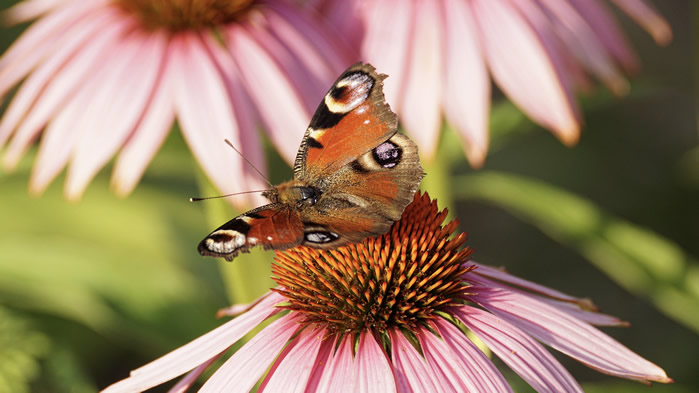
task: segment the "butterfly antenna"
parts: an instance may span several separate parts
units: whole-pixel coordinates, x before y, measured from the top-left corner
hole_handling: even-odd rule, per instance
[[[188,200],[191,202],[196,202],[210,199],[214,199],[227,197],[232,196],[244,194],[255,193],[267,191],[268,190],[256,190],[254,191],[247,191],[228,194],[218,196],[204,197],[192,197]]]
[[[225,143],[227,144],[245,160],[261,177],[262,178],[267,182],[270,187],[274,188],[274,185],[250,162],[240,151],[236,149],[232,143],[227,139],[224,139]]]

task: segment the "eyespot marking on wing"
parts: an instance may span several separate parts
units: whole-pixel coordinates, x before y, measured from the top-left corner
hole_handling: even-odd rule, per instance
[[[317,232],[309,232],[305,233],[304,237],[306,242],[318,244],[322,244],[331,242],[337,240],[339,237],[339,235],[333,232],[327,231],[319,231]]]
[[[390,169],[398,165],[402,157],[402,148],[398,145],[394,143],[389,140],[376,147],[372,152],[374,159],[381,167]]]
[[[330,112],[334,113],[343,114],[348,113],[364,102],[368,98],[375,83],[374,79],[368,74],[362,71],[356,71],[345,75],[340,79],[326,95],[324,99],[324,102]]]
[[[246,244],[246,237],[243,233],[233,230],[225,229],[227,230],[219,230],[212,233],[204,240],[204,244],[207,250],[221,254],[226,254],[234,252]]]

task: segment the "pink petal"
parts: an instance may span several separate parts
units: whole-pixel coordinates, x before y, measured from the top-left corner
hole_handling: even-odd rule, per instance
[[[529,296],[496,288],[473,286],[474,294],[471,299],[498,316],[519,327],[538,340],[600,372],[624,378],[665,382],[671,381],[662,369],[634,353],[610,337],[588,324],[556,308]]]
[[[460,359],[454,356],[452,352],[444,341],[430,332],[426,331],[418,335],[419,340],[426,360],[439,381],[441,381],[441,389],[446,392],[465,392],[469,390],[470,381],[466,381],[463,377],[465,371],[460,363]]]
[[[587,69],[605,83],[610,90],[619,95],[627,93],[629,89],[628,82],[617,68],[612,57],[608,55],[605,47],[598,39],[592,28],[571,4],[557,0],[540,0],[540,3],[548,13],[556,33],[566,46],[571,55],[581,64],[585,65]]]
[[[164,34],[153,34],[145,36],[135,33],[124,40],[125,46],[117,52],[106,67],[112,69],[105,72],[100,88],[84,110],[88,115],[81,124],[83,133],[77,144],[66,182],[66,192],[68,199],[78,199],[90,181],[123,144],[128,136],[135,128],[144,112],[159,77],[166,41]]]
[[[352,347],[353,339],[349,336],[343,338],[342,342],[335,353],[331,355],[323,370],[317,386],[309,386],[310,391],[331,392],[345,392],[349,393],[362,392],[375,392],[380,393],[396,391],[395,382],[387,356],[371,334],[362,333],[355,359],[352,355]]]
[[[472,167],[479,167],[483,165],[487,153],[489,140],[488,125],[488,119],[490,108],[490,80],[483,57],[478,29],[468,2],[444,0],[446,51],[446,70],[444,78],[443,106],[447,117],[464,139],[467,158]]]
[[[15,85],[29,73],[48,55],[57,48],[57,43],[66,31],[70,30],[72,26],[88,16],[94,8],[88,2],[76,1],[69,5],[49,14],[30,26],[10,47],[3,55],[0,61],[0,96],[6,94],[9,88]]]
[[[351,48],[359,48],[365,32],[365,27],[362,21],[359,9],[369,2],[335,1],[307,1],[310,11],[317,11],[321,17],[325,17],[325,20],[330,21],[328,28],[333,28],[343,40]],[[356,59],[349,59],[348,64],[352,64]]]
[[[565,71],[554,44],[547,37],[544,32],[538,32],[535,28],[547,25],[542,16],[536,14],[537,7],[526,0],[512,0],[513,4],[523,3],[519,6],[520,11],[529,13],[525,17],[514,7],[503,1],[475,0],[472,4],[480,28],[483,45],[492,75],[500,88],[529,116],[537,122],[550,129],[565,143],[572,144],[576,142],[579,136],[579,126],[576,103],[573,98],[571,87],[565,79]]]
[[[37,18],[45,14],[65,6],[71,5],[71,3],[82,3],[89,8],[93,8],[97,5],[105,4],[105,0],[99,1],[82,2],[71,0],[25,0],[14,5],[3,12],[4,20],[9,21],[14,24],[27,22]]]
[[[213,374],[199,391],[203,393],[210,392],[226,392],[230,393],[237,392],[249,392],[272,363],[287,342],[299,328],[299,323],[298,315],[291,313],[280,318],[269,325],[238,350]]]
[[[131,192],[142,176],[147,166],[164,141],[170,130],[175,118],[174,105],[172,97],[173,93],[173,67],[171,54],[163,52],[164,62],[158,82],[153,88],[154,92],[145,109],[143,117],[132,134],[121,149],[113,171],[112,184],[117,194],[125,196]]]
[[[399,393],[415,393],[423,391],[434,392],[443,392],[442,382],[419,352],[415,349],[400,331],[395,330],[391,330],[390,333],[392,354],[394,373]]]
[[[87,40],[103,41],[96,44],[98,49],[104,50],[104,40],[110,37],[109,33],[111,25],[115,27],[120,23],[114,23],[114,12],[101,12],[78,24],[64,34],[53,53],[28,76],[12,99],[0,123],[0,145],[4,144],[5,141],[26,115],[30,118],[23,121],[27,123],[30,119],[38,124],[24,127],[30,131],[25,131],[24,140],[30,140],[39,130],[48,119],[50,115],[37,116],[33,113],[27,114],[31,107],[37,100],[47,100],[41,96],[55,92],[55,88],[47,88],[47,84],[52,83],[52,79],[60,79],[63,73],[72,74],[66,69],[66,63],[72,61],[77,57],[84,57],[84,53],[89,53],[88,46],[96,47]],[[64,95],[58,102],[63,103],[66,95],[72,91],[76,83],[71,86],[61,89]],[[90,67],[96,58],[79,60],[79,64],[84,67]],[[75,74],[76,79],[85,77],[85,72]]]
[[[388,357],[376,340],[372,333],[363,332],[360,337],[355,360],[357,388],[352,391],[361,392],[370,392],[383,393],[396,391],[396,384]]]
[[[83,125],[90,122],[90,118],[98,115],[93,112],[85,111],[93,101],[93,97],[98,96],[103,82],[113,68],[112,60],[120,50],[123,43],[117,42],[105,48],[107,53],[99,59],[100,64],[93,64],[95,72],[88,73],[77,94],[66,103],[47,127],[44,132],[35,165],[34,165],[30,182],[30,191],[34,193],[40,193],[65,165],[74,149],[85,131]],[[10,152],[16,145],[16,141],[21,134],[21,127],[10,148]],[[6,158],[13,158],[10,154]]]
[[[661,16],[646,2],[642,0],[612,0],[617,6],[623,10],[635,20],[649,32],[658,45],[668,45],[672,39],[672,31],[666,20]]]
[[[638,68],[638,59],[627,41],[614,16],[606,6],[607,5],[597,0],[567,0],[571,4],[590,26],[601,42],[626,72],[635,72]]]
[[[463,332],[458,329],[452,324],[442,319],[438,319],[434,322],[439,333],[456,358],[460,358],[460,363],[466,372],[465,376],[465,380],[475,385],[472,391],[493,392],[512,392],[512,390],[502,375],[493,364],[478,347],[469,340]]]
[[[319,384],[324,377],[325,371],[331,372],[330,366],[331,358],[335,353],[335,338],[330,338],[322,341],[320,348],[314,362],[313,368],[308,379],[308,383],[306,388],[306,392],[317,392]]]
[[[415,140],[419,147],[422,158],[431,159],[435,152],[441,129],[441,112],[440,105],[441,91],[443,84],[442,76],[444,67],[441,61],[443,56],[443,32],[441,28],[443,22],[438,3],[431,0],[424,0],[416,3],[411,52],[408,56],[408,69],[404,80],[405,84],[399,113],[403,126]]]
[[[255,103],[270,133],[271,139],[284,158],[289,162],[293,162],[300,141],[310,118],[310,112],[306,110],[299,97],[288,78],[293,76],[286,76],[271,57],[251,38],[247,32],[238,26],[232,26],[229,30],[230,48],[248,92]]]
[[[247,186],[246,191],[269,189],[268,180],[260,175],[255,168],[263,174],[267,172],[266,158],[261,139],[257,128],[261,122],[259,113],[244,88],[240,72],[229,51],[218,43],[213,35],[204,35],[204,41],[209,51],[213,57],[221,74],[225,78],[227,91],[231,100],[234,114],[238,122],[240,140],[238,148],[244,157],[253,164],[254,168],[246,162],[243,166],[243,177]],[[247,199],[249,205],[260,205],[269,202],[259,194],[247,194],[243,200]]]
[[[575,380],[561,364],[541,345],[512,325],[484,311],[471,307],[460,307],[453,310],[452,314],[456,316],[504,362],[538,392],[582,392],[582,389]]]
[[[492,267],[471,261],[469,261],[469,264],[473,263],[478,267],[468,274],[463,277],[465,281],[470,282],[471,273],[487,277],[510,284],[535,293],[552,298],[575,303],[580,303],[584,300],[541,285],[512,275],[503,270]],[[590,304],[588,299],[584,304]]]
[[[225,350],[216,356],[203,363],[188,373],[169,390],[168,389],[168,393],[185,393],[210,366],[220,358],[225,352]]]
[[[365,58],[374,65],[379,73],[387,74],[391,77],[384,81],[385,86],[384,91],[386,100],[394,111],[400,113],[401,109],[399,99],[403,94],[404,79],[410,42],[413,34],[411,28],[413,20],[413,2],[401,0],[388,0],[368,3],[363,7],[365,25],[367,30],[361,51]]]
[[[176,66],[172,75],[174,82],[174,97],[176,110],[183,135],[195,156],[213,183],[224,194],[248,190],[246,179],[242,175],[242,159],[224,144],[224,139],[228,139],[236,146],[241,146],[241,136],[226,87],[224,79],[204,44],[199,37],[188,33],[184,33],[172,38],[171,45],[173,57],[170,61]]]
[[[187,344],[136,370],[132,371],[131,376],[104,389],[103,393],[142,391],[166,382],[206,362],[231,346],[261,322],[280,310],[274,306],[286,298],[274,293],[268,293],[263,300],[248,312],[232,320]]]
[[[321,345],[325,340],[332,340],[327,337],[328,332],[324,330],[316,330],[308,328],[304,331],[289,344],[279,356],[267,375],[257,392],[297,392],[301,393],[305,391],[318,356]]]
[[[326,25],[313,18],[307,17],[298,12],[295,8],[283,2],[276,1],[269,4],[271,12],[267,14],[272,22],[270,28],[291,48],[293,52],[300,55],[306,66],[322,79],[327,79],[331,83],[351,64],[356,61],[357,55],[354,50],[346,46],[343,40],[335,34],[332,30],[323,28]],[[277,18],[277,14],[282,18]],[[324,90],[328,90],[329,85]],[[322,56],[316,59],[318,55]]]

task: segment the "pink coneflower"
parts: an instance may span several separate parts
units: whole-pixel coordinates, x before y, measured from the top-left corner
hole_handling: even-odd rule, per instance
[[[275,315],[279,316],[225,361],[203,385],[201,392],[249,392],[261,378],[260,392],[510,392],[510,387],[491,361],[464,333],[470,331],[485,344],[506,364],[539,392],[581,392],[580,386],[542,344],[547,345],[603,373],[641,381],[671,382],[662,369],[642,358],[592,326],[624,325],[618,319],[595,312],[589,301],[572,297],[468,260],[470,250],[463,247],[466,237],[464,233],[452,236],[459,222],[441,225],[447,214],[425,195],[418,194],[389,233],[330,251],[321,251],[300,246],[276,255],[273,273],[279,286],[237,317],[207,334],[147,365],[133,371],[130,377],[107,388],[103,392],[128,392],[145,390],[189,372],[171,391],[182,392],[189,388],[203,372],[255,326]]]
[[[30,183],[31,191],[41,192],[70,161],[65,192],[70,199],[79,197],[95,174],[118,152],[113,175],[113,185],[119,194],[129,194],[166,137],[176,117],[186,141],[208,176],[222,192],[258,189],[258,179],[235,153],[224,147],[223,140],[228,137],[257,168],[265,168],[262,148],[256,128],[263,123],[272,141],[287,160],[291,162],[310,115],[330,83],[349,63],[333,35],[320,24],[284,0],[180,1],[132,0],[29,0],[18,4],[4,13],[6,19],[17,23],[37,19],[0,59],[0,98],[16,85],[20,85],[0,123],[0,148],[9,142],[3,161],[5,168],[13,169],[32,142],[43,132]]]
[[[488,149],[488,117],[490,108],[491,80],[531,119],[550,130],[567,145],[578,141],[581,121],[575,97],[575,88],[587,86],[588,74],[600,80],[616,94],[623,94],[629,89],[624,74],[635,71],[638,66],[636,58],[608,7],[602,0],[393,0],[368,1],[318,0],[324,13],[360,51],[362,57],[392,77],[385,82],[386,99],[398,114],[402,125],[417,142],[423,157],[431,157],[436,147],[443,114],[463,138],[468,159],[473,167],[482,165]],[[672,34],[667,22],[642,0],[612,0],[616,5],[646,29],[659,44],[667,44]]]

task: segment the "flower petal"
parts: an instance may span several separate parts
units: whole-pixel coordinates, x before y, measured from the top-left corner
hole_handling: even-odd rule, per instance
[[[216,393],[221,392],[249,392],[272,363],[287,342],[299,328],[299,315],[291,313],[284,316],[273,322],[257,334],[221,366],[207,381],[199,391],[200,393],[212,392]]]
[[[538,7],[525,0],[513,0],[513,4],[523,3],[519,7],[520,11],[529,13],[525,16],[512,7],[500,1],[476,0],[472,3],[480,29],[489,68],[498,85],[526,114],[537,122],[550,129],[566,144],[574,144],[579,138],[579,124],[577,108],[572,92],[572,88],[565,78],[565,69],[555,47],[555,43],[549,40],[544,32],[539,33],[534,28],[548,26],[541,15],[535,14]]]
[[[233,26],[228,31],[228,36],[232,53],[248,91],[270,132],[271,139],[281,154],[288,162],[292,162],[296,154],[298,145],[310,119],[310,112],[306,110],[299,97],[288,78],[269,55],[249,36],[248,32],[238,26]]]
[[[242,160],[223,144],[224,139],[230,139],[234,145],[241,146],[241,135],[226,87],[225,80],[200,38],[189,34],[182,34],[173,38],[170,45],[173,50],[173,64],[177,65],[173,74],[175,95],[174,95],[176,111],[183,135],[198,161],[210,179],[223,194],[248,190],[246,180],[243,176]],[[237,199],[232,202],[240,203]]]
[[[406,70],[408,52],[412,35],[413,9],[414,5],[413,1],[393,0],[367,2],[363,8],[366,32],[361,51],[369,62],[373,64],[379,72],[391,75],[384,82],[384,92],[386,100],[395,112],[400,113],[401,109],[399,97],[403,95],[404,78]]]
[[[92,65],[97,57],[85,57],[87,54],[96,52],[93,48],[98,49],[99,53],[104,53],[106,41],[114,39],[116,32],[109,33],[120,25],[114,21],[114,12],[102,12],[75,25],[71,30],[66,32],[52,54],[31,73],[22,84],[10,102],[0,124],[0,147],[19,125],[24,129],[18,132],[20,140],[19,145],[24,145],[38,133],[58,105],[65,102],[66,97],[75,89],[86,75],[85,71],[75,73],[70,70],[78,64],[86,69]],[[73,76],[74,81],[64,86],[52,80],[60,80],[67,76]],[[47,105],[45,96],[50,97],[58,92],[61,98],[48,101],[53,103]],[[38,101],[35,107],[31,113],[30,108]],[[95,44],[89,40],[97,41]],[[56,86],[62,86],[58,90]]]
[[[634,19],[649,32],[658,45],[668,45],[672,39],[672,31],[667,21],[661,16],[646,2],[642,0],[612,0],[617,6],[623,10]]]
[[[433,371],[422,356],[410,343],[400,331],[393,329],[390,332],[392,355],[394,373],[399,393],[408,393],[424,391],[431,392],[442,392],[442,382]]]
[[[639,67],[638,60],[616,20],[606,5],[598,0],[567,0],[591,27],[593,32],[595,33],[600,41],[627,73],[635,72]]]
[[[643,381],[648,380],[663,382],[671,381],[662,369],[641,357],[594,327],[560,310],[530,296],[497,288],[491,288],[473,285],[474,294],[470,298],[491,312],[519,327],[538,340],[600,372],[615,376]],[[489,285],[488,280],[481,278],[483,285]]]
[[[438,381],[441,381],[441,389],[446,392],[466,392],[473,391],[478,388],[471,383],[476,381],[470,381],[463,377],[466,373],[460,361],[459,357],[455,356],[447,344],[442,339],[427,331],[423,331],[418,336],[424,355],[425,359],[438,377]]]
[[[173,67],[171,54],[164,52],[163,57],[164,65],[157,83],[153,88],[154,92],[145,109],[143,117],[132,134],[121,149],[113,170],[112,185],[118,195],[125,196],[131,192],[142,176],[148,164],[164,141],[170,130],[175,118],[174,105],[172,97],[173,93]]]
[[[442,319],[435,320],[435,326],[447,345],[451,348],[452,352],[456,358],[460,358],[460,363],[466,372],[465,379],[475,385],[473,390],[468,390],[473,392],[477,391],[486,392],[512,392],[512,390],[503,376],[494,365],[477,346],[467,338],[465,334],[458,329],[453,324]]]
[[[217,356],[213,357],[200,365],[188,373],[171,388],[167,393],[186,393],[186,392],[208,368],[224,354],[224,352],[220,352]]]
[[[357,388],[352,391],[361,392],[370,392],[383,393],[396,391],[396,384],[387,355],[377,342],[372,333],[363,332],[360,337],[355,360]]]
[[[443,37],[441,26],[443,22],[439,7],[439,3],[432,0],[423,0],[416,3],[411,52],[408,56],[408,67],[404,81],[404,90],[398,112],[404,128],[415,140],[419,147],[422,158],[431,159],[435,152],[441,129],[441,117],[440,100],[442,93],[443,82],[442,77],[444,68],[442,63],[443,51],[442,45]]]
[[[65,32],[71,30],[72,26],[88,16],[94,8],[89,2],[75,1],[69,5],[47,15],[31,25],[9,48],[0,59],[0,96],[6,94],[9,88],[15,85],[29,73],[48,55],[57,48],[57,44]]]
[[[577,63],[585,66],[587,70],[599,78],[613,92],[618,95],[626,94],[630,88],[628,82],[616,66],[612,57],[607,53],[606,49],[598,39],[592,28],[582,16],[568,2],[556,0],[540,0],[540,5],[546,10],[553,28],[557,35],[563,42],[567,50]]]
[[[263,381],[258,391],[261,392],[305,392],[310,377],[319,354],[319,350],[323,342],[328,339],[328,333],[324,329],[316,330],[310,328],[305,330],[289,344],[279,356]]]
[[[484,311],[471,307],[460,307],[454,309],[453,314],[456,316],[504,362],[538,392],[582,392],[582,388],[562,365],[541,345],[514,326]]]
[[[488,119],[490,108],[490,80],[483,57],[478,29],[468,2],[445,0],[444,4],[446,48],[445,52],[446,60],[445,69],[443,102],[445,113],[448,119],[455,127],[465,141],[465,146],[467,158],[472,167],[479,167],[483,165],[488,148],[489,139],[488,128]]]
[[[144,36],[134,32],[129,38],[124,38],[124,47],[116,52],[106,67],[110,69],[103,76],[100,88],[84,110],[87,115],[81,125],[83,134],[77,144],[66,182],[65,193],[69,199],[79,199],[89,182],[125,142],[129,134],[134,130],[143,114],[160,74],[164,51],[166,47],[166,37],[162,34],[151,34]]]
[[[170,380],[202,364],[231,346],[261,322],[279,311],[274,305],[284,300],[284,297],[275,293],[269,293],[255,306],[251,310],[187,344],[142,367],[131,372],[131,376],[104,389],[102,393],[127,392],[142,391]]]

